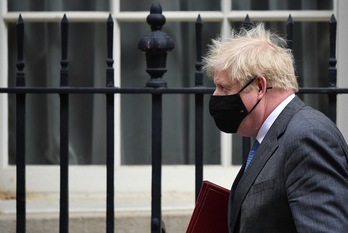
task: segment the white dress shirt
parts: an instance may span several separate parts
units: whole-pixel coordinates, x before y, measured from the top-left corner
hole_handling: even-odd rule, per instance
[[[256,140],[261,144],[266,134],[274,122],[280,114],[282,111],[295,96],[295,94],[292,94],[289,96],[277,106],[267,118],[262,125],[256,137]]]

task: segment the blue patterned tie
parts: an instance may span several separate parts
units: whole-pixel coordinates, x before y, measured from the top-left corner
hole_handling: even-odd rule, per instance
[[[253,158],[254,155],[260,144],[256,139],[254,143],[254,144],[248,155],[248,156],[245,169],[244,173],[248,167],[250,163]]]

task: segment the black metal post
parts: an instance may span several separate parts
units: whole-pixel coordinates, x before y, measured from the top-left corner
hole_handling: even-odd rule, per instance
[[[107,114],[106,124],[107,136],[106,148],[107,150],[107,211],[107,217],[106,221],[107,227],[106,233],[113,233],[115,228],[114,223],[114,94],[110,93],[106,95],[107,104],[106,102]],[[113,62],[114,64],[113,55],[113,34],[114,26],[113,19],[110,13],[107,22],[107,57],[106,64],[107,62],[106,75],[106,87],[110,88],[114,87],[114,73]]]
[[[167,71],[166,66],[166,60],[167,52],[174,48],[173,40],[165,33],[161,29],[166,21],[165,17],[162,14],[162,9],[160,4],[156,2],[151,5],[150,12],[147,18],[148,23],[151,27],[152,31],[149,33],[139,41],[138,48],[146,54],[147,71],[151,78],[146,82],[146,87],[157,88],[167,88],[167,82],[162,78],[163,74]],[[151,233],[162,233],[163,230],[161,212],[161,185],[162,147],[162,94],[153,94],[152,97],[152,186],[151,225]]]
[[[152,191],[151,198],[152,196],[151,203],[151,233],[162,233],[161,226],[162,219],[161,212],[161,191],[162,193],[161,186],[162,174],[161,170],[162,162],[162,94],[153,94],[152,97]]]
[[[243,24],[243,28],[247,30],[250,30],[252,27],[253,26],[250,18],[248,14],[247,14],[244,20]]]
[[[337,75],[336,62],[337,64],[336,55],[336,37],[337,23],[336,19],[334,15],[332,15],[329,23],[330,25],[330,49],[329,66],[328,70],[329,82],[329,87],[336,87],[337,83]],[[336,123],[337,113],[337,94],[330,94],[328,95],[329,103],[329,117],[332,121]]]
[[[242,137],[242,162],[244,163],[246,161],[248,154],[250,150],[251,142],[251,138],[247,137]],[[248,14],[247,14],[244,20],[243,24],[243,28],[246,30],[250,30],[253,26],[252,22]]]
[[[26,195],[25,190],[26,184],[26,180],[25,143],[25,118],[26,110],[25,112],[26,93],[21,93],[16,95],[16,180],[17,178],[16,187],[16,220],[17,218],[16,227],[16,233],[25,233],[26,229]],[[25,74],[23,70],[25,65],[24,60],[24,50],[23,46],[24,38],[24,23],[21,14],[18,19],[16,27],[17,39],[17,62],[16,87],[25,87]]]
[[[60,229],[60,233],[69,233],[69,126],[69,94],[60,94],[60,160]],[[68,41],[69,23],[65,14],[61,21],[61,60],[60,83],[60,87],[68,87]]]
[[[294,49],[293,48],[293,30],[294,22],[291,15],[289,15],[286,26],[287,34],[287,45],[290,50]]]
[[[197,200],[202,183],[203,179],[203,101],[204,94],[196,94],[195,97],[195,157],[196,181],[195,188],[196,186],[195,195],[195,199]],[[203,86],[202,58],[202,28],[203,22],[199,14],[196,23],[196,61],[195,68],[196,66],[195,77],[195,87],[199,87]]]

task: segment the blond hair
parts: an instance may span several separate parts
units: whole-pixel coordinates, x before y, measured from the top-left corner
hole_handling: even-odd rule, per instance
[[[294,63],[294,59],[291,50],[286,47],[286,40],[275,34],[265,29],[264,24],[260,23],[250,30],[242,29],[237,33],[233,30],[231,37],[227,38],[219,38],[212,41],[207,54],[203,59],[203,68],[210,77],[213,77],[216,71],[226,71],[230,79],[244,85],[254,77],[261,76],[265,77],[268,82],[268,86],[281,89],[298,91],[298,85],[295,74]]]

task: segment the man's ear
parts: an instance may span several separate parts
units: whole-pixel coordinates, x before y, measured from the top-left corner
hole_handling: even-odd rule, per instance
[[[257,88],[258,91],[262,98],[266,93],[267,89],[267,81],[265,77],[261,76],[260,76],[256,78],[256,82]]]

